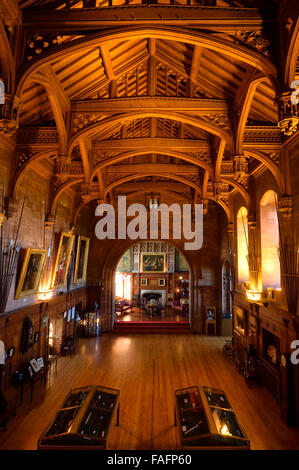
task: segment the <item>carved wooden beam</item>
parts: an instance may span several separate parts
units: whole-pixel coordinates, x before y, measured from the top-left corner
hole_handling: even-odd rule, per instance
[[[147,111],[159,109],[160,110],[169,110],[192,113],[197,115],[206,114],[228,113],[229,106],[225,100],[217,99],[180,98],[172,97],[159,97],[150,96],[146,97],[135,97],[93,100],[72,101],[72,113],[92,113],[113,114],[121,112],[127,112],[141,109]]]
[[[149,9],[147,5],[134,5],[132,10],[128,6],[125,8],[115,6],[115,7],[91,9],[56,10],[23,12],[24,25],[27,30],[36,31],[40,28],[44,31],[63,31],[68,32],[72,31],[97,29],[100,24],[104,26],[115,26],[115,21],[122,26],[132,24],[132,14],[134,14],[134,24],[148,24],[159,23],[176,25],[193,27],[197,26],[203,29],[227,32],[231,32],[243,30],[248,31],[260,31],[264,23],[272,20],[267,20],[258,9],[228,8],[230,7],[214,8],[207,8],[199,6],[184,6],[176,5],[174,10],[167,5],[161,5],[157,4],[150,7]]]

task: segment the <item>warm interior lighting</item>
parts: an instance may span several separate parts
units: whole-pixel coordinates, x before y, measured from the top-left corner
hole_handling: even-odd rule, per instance
[[[262,271],[262,281],[264,289],[271,288],[275,289],[280,287],[281,282],[280,277],[280,263],[277,248],[279,244],[279,234],[278,221],[276,207],[276,194],[271,190],[265,193],[261,200],[260,205],[261,236]]]
[[[53,290],[44,288],[40,290],[37,295],[39,301],[47,301],[51,299],[53,295]]]
[[[120,299],[132,300],[132,275],[130,274],[120,273],[116,273],[115,280],[115,286],[116,290],[115,293],[116,297]]]
[[[247,256],[248,258],[248,224],[247,215],[248,215],[246,207],[241,207],[237,215],[237,248],[238,270],[238,278],[239,284],[245,282],[245,283],[249,281],[249,270]]]
[[[261,292],[256,290],[247,290],[246,293],[247,299],[251,301],[260,301],[261,299]]]
[[[228,428],[226,424],[223,424],[220,429],[220,433],[224,435],[231,435],[231,433],[230,433]]]

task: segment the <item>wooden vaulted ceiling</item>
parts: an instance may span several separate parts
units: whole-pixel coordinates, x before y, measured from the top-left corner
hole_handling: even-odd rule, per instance
[[[107,6],[109,4],[109,0],[85,0],[85,2],[82,0],[19,0],[20,7],[24,9],[34,9],[38,8],[53,9],[76,9],[83,8],[84,2],[87,7],[91,5],[95,7]],[[228,6],[241,8],[243,7],[247,8],[254,7],[261,7],[266,3],[262,0],[193,0],[190,4],[199,5],[226,7]],[[113,0],[113,5],[125,5],[125,0]],[[129,4],[138,4],[142,3],[142,0],[130,0]],[[186,4],[186,1],[182,0],[177,0],[173,3],[176,4]],[[278,2],[278,0],[265,0],[269,4],[274,4]],[[169,4],[173,4],[170,0],[164,0],[159,3]]]
[[[68,186],[80,203],[83,182],[91,181],[93,194],[99,186],[112,187],[111,194],[118,191],[136,194],[136,184],[148,190],[150,186],[184,199],[202,197],[208,192],[213,196],[213,182],[222,179],[223,200],[227,202],[227,198],[231,192],[238,190],[246,197],[246,181],[233,182],[232,165],[234,131],[232,127],[236,103],[241,102],[242,90],[250,77],[256,77],[254,67],[247,64],[239,58],[208,48],[184,42],[155,38],[130,39],[130,34],[126,40],[111,40],[102,45],[87,46],[75,52],[68,52],[40,67],[26,81],[21,94],[22,104],[20,110],[20,136],[22,129],[55,129],[58,120],[47,87],[39,77],[46,75],[58,93],[62,116],[69,130],[68,143],[73,141],[70,153],[72,160],[77,167],[73,176],[74,182]],[[246,121],[247,126],[276,127],[278,119],[273,86],[267,77],[256,86]],[[167,99],[205,100],[209,103],[218,103],[219,112],[196,112],[196,106],[179,111],[167,111]],[[108,106],[114,98],[128,100],[136,98],[140,100],[155,97],[157,107],[144,113],[145,102],[135,103],[134,112],[130,112],[130,100],[126,110]],[[22,0],[19,5],[25,10],[39,8],[65,8],[65,2],[36,1]],[[55,172],[55,157],[59,152],[58,146],[52,152],[48,151],[44,163],[44,173]],[[249,174],[254,174],[264,168],[259,152],[256,157],[248,154]],[[78,31],[68,36],[63,34],[58,41],[64,44],[84,36]],[[247,2],[218,1],[217,6],[241,6]],[[223,174],[216,173],[217,160],[223,151]],[[231,34],[220,32],[214,35],[226,41],[235,41]],[[106,99],[108,104],[103,112],[97,110],[96,103],[101,101],[101,106]],[[71,8],[82,8],[82,2],[71,2],[67,5]],[[86,135],[76,138],[88,123],[90,129]],[[154,72],[150,65],[154,57]],[[80,111],[85,105],[90,111]],[[113,97],[111,93],[112,81],[114,85]],[[166,100],[162,106],[158,98]],[[38,158],[38,166],[43,166]],[[161,148],[157,147],[161,139]],[[82,161],[83,170],[79,165]]]

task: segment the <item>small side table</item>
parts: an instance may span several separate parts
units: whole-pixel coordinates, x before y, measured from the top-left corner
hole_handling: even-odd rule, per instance
[[[209,325],[212,325],[214,329],[214,334],[216,337],[216,319],[209,319],[211,320],[207,319],[206,318],[205,325],[205,331],[206,335],[208,335]]]

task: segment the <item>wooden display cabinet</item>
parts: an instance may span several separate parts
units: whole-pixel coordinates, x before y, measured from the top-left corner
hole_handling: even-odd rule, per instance
[[[120,391],[102,386],[89,386],[71,390],[53,419],[39,438],[38,443],[38,449],[49,450],[75,450],[106,449],[107,440],[112,426],[114,416],[117,415],[117,427],[119,424],[119,401]]]
[[[203,387],[192,386],[175,391],[175,425],[178,426],[182,449],[250,449],[250,443],[241,427],[233,410],[223,390],[202,386]]]

